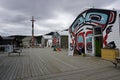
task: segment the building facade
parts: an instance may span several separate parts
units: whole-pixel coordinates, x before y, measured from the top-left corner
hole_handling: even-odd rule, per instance
[[[99,9],[92,8],[88,9],[79,14],[78,16],[72,24],[69,29],[70,34],[69,37],[69,55],[73,55],[75,50],[76,50],[80,53],[82,48],[86,54],[89,54],[95,56],[101,56],[101,48],[107,47],[111,47],[114,46],[114,48],[120,48],[120,12],[118,10],[114,10],[100,9]]]
[[[24,37],[26,38],[22,39],[22,44],[24,48],[27,48],[32,47],[32,37],[30,36],[28,37]],[[36,38],[34,38],[34,45],[35,47],[38,46],[38,43]]]
[[[41,41],[41,45],[43,48],[46,47],[51,47],[52,45],[52,36],[50,35],[43,35]]]
[[[52,46],[55,46],[61,48],[68,49],[68,31],[57,31],[56,33],[55,31],[52,37]]]

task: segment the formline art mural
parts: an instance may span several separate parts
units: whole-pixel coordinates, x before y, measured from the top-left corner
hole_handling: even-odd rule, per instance
[[[120,30],[119,32],[120,25],[119,24],[120,21],[116,21],[119,20],[120,20],[120,16],[117,15],[119,15],[117,11],[115,10],[111,10],[99,9],[91,8],[89,9],[88,9],[79,14],[78,16],[72,24],[69,29],[70,34],[69,37],[69,54],[72,55],[73,55],[75,49],[76,50],[79,52],[81,52],[81,49],[84,49],[85,53],[96,53],[94,52],[95,50],[95,44],[97,48],[98,43],[101,46],[98,48],[107,47],[109,46],[109,43],[113,42],[115,46],[116,41],[114,41],[113,36],[116,32],[116,31],[118,32],[116,36],[117,38],[119,35]],[[112,32],[112,36],[111,34]],[[119,43],[118,41],[117,43]]]

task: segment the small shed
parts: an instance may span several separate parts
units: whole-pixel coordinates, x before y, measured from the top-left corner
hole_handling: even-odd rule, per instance
[[[44,47],[51,47],[52,45],[52,36],[50,35],[43,35],[41,41],[41,46]]]

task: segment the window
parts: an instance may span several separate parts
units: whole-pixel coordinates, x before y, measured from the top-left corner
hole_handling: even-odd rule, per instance
[[[102,27],[94,27],[94,35],[98,35],[102,34]]]

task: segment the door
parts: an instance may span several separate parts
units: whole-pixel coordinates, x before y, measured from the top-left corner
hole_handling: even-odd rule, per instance
[[[95,48],[94,46],[95,50],[95,56],[101,57],[101,49],[103,46],[103,37],[101,36],[95,36],[94,39],[94,44]]]
[[[103,40],[102,27],[97,26],[93,28],[94,42],[94,50],[95,56],[96,56],[100,57],[101,55],[101,49],[103,46]]]

